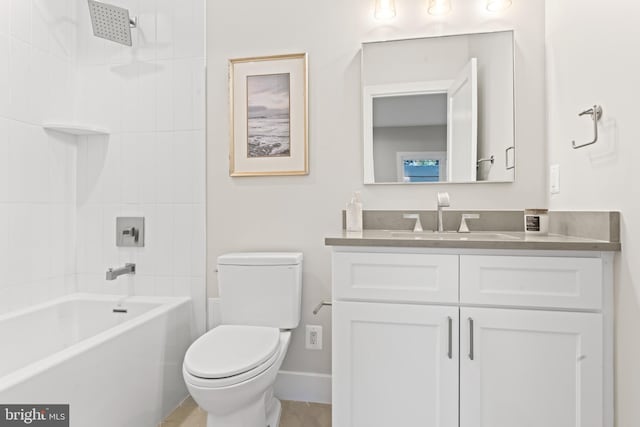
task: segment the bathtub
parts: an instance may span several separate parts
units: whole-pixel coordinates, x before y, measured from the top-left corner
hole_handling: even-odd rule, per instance
[[[182,363],[184,355],[194,336],[191,318],[191,302],[189,298],[155,297],[130,297],[78,294],[74,294],[44,304],[0,316],[0,404],[69,404],[71,427],[154,427],[188,395],[182,377]]]

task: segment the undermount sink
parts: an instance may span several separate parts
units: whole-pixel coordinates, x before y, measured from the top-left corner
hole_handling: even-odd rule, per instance
[[[390,232],[390,236],[393,238],[414,239],[423,240],[518,240],[519,238],[515,236],[503,233],[487,232],[472,232],[468,233],[446,232],[435,232],[431,231],[419,232],[404,231],[402,232]]]

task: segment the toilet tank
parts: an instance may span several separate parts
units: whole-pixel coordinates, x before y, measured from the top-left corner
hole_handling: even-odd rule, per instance
[[[231,253],[218,257],[218,284],[222,324],[229,324],[276,327],[282,329],[295,329],[300,321],[303,253],[291,252],[261,252],[259,253]]]

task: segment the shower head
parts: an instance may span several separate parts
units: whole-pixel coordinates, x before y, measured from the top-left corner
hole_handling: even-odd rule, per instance
[[[136,20],[131,19],[128,10],[120,7],[92,0],[88,0],[89,9],[91,17],[94,35],[98,37],[102,38],[128,46],[132,46],[131,35],[131,28],[135,28],[137,24]]]

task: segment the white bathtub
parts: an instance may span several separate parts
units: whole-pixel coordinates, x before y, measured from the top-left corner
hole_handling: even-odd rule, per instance
[[[70,404],[70,426],[75,427],[154,427],[187,396],[181,369],[184,355],[194,336],[191,319],[191,302],[189,298],[133,297],[125,299],[120,307],[116,306],[123,297],[83,294],[75,294],[27,309],[0,316],[0,404]],[[114,313],[113,309],[126,309],[128,313]]]

